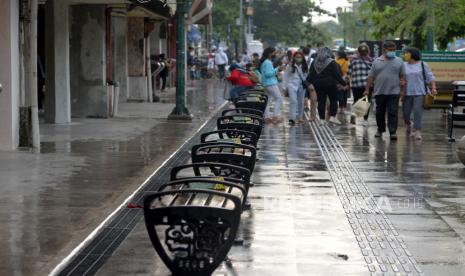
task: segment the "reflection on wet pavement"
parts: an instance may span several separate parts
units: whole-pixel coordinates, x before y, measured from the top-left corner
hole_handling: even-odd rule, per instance
[[[398,130],[399,139],[396,143],[388,141],[387,137],[380,139],[373,138],[376,129],[374,120],[370,122],[370,127],[366,128],[361,126],[354,127],[344,126],[333,128],[335,135],[365,180],[369,188],[378,200],[385,202],[383,210],[392,222],[426,275],[465,275],[465,216],[465,168],[458,160],[455,153],[455,144],[448,143],[446,137],[445,121],[440,111],[429,111],[425,113],[423,135],[423,141],[419,142],[407,136],[403,127]],[[455,137],[462,137],[465,133],[458,131]]]
[[[214,275],[368,275],[373,267],[379,273],[390,264],[390,259],[364,258],[353,231],[350,227],[321,153],[308,126],[291,127],[266,127],[260,145],[260,153],[253,181],[255,185],[250,192],[251,209],[244,212],[239,236],[245,240],[245,246],[234,246],[229,255],[232,263],[221,266]],[[373,124],[370,128],[343,126],[332,128],[339,142],[377,200],[382,199],[381,208],[397,231],[403,246],[408,246],[410,259],[417,262],[424,275],[465,275],[465,253],[463,239],[465,235],[464,204],[465,169],[456,159],[454,145],[447,143],[440,118],[439,113],[430,112],[427,117],[423,143],[415,142],[399,133],[399,142],[391,142],[372,138],[375,131]],[[99,275],[169,275],[168,271],[158,257],[147,238],[142,220],[121,246],[99,272]]]
[[[18,153],[1,153],[0,158],[0,204],[2,208],[0,219],[0,275],[43,275],[78,243],[148,175],[200,125],[202,120],[198,119],[193,124],[185,123],[171,124],[153,114],[144,119],[142,110],[133,110],[129,105],[127,112],[128,116],[108,121],[107,125],[98,120],[84,120],[70,126],[45,126],[43,154]],[[231,262],[218,268],[216,275],[369,275],[372,264],[380,274],[383,265],[389,265],[390,259],[365,258],[342,205],[334,183],[310,127],[306,125],[292,126],[266,126],[260,144],[259,161],[253,176],[254,187],[250,190],[249,198],[252,208],[243,212],[239,234],[246,243],[242,246],[234,246],[229,255]],[[401,127],[398,142],[372,138],[376,129],[372,120],[369,127],[344,125],[331,127],[339,143],[345,151],[376,200],[382,200],[381,208],[399,235],[425,275],[465,275],[465,169],[455,157],[455,144],[447,143],[444,121],[439,111],[431,111],[426,114],[422,143],[406,136]],[[143,223],[141,219],[129,235],[99,271],[98,275],[171,275],[153,249]],[[197,89],[198,97],[189,97],[195,102],[207,94],[208,104],[194,103],[200,107],[192,112],[203,119],[221,100],[211,102],[211,89]],[[457,131],[457,137],[465,133]]]
[[[260,144],[259,159],[253,177],[254,186],[250,191],[249,198],[252,208],[243,212],[239,235],[245,242],[244,246],[234,246],[229,255],[232,266],[224,265],[217,270],[216,275],[368,275],[367,270],[354,236],[350,234],[351,230],[319,151],[308,126],[301,126],[293,128],[279,126],[265,128]],[[152,248],[142,220],[99,272],[100,275],[171,275]]]
[[[41,125],[42,141],[41,153],[17,152],[0,152],[0,159],[0,254],[0,275],[45,275],[82,240],[129,195],[173,152],[198,129],[201,124],[223,103],[222,87],[215,83],[199,83],[197,89],[191,89],[188,95],[190,110],[195,116],[193,123],[168,121],[165,119],[175,105],[169,104],[123,104],[121,113],[118,118],[106,120],[92,119],[76,119],[71,125]]]

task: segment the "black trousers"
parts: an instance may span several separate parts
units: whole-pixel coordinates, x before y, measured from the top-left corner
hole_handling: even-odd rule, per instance
[[[319,116],[321,120],[324,120],[326,115],[326,104],[327,98],[329,98],[330,104],[329,115],[332,116],[336,116],[338,107],[338,91],[336,86],[315,86],[316,94],[317,92],[318,110]]]
[[[167,75],[160,75],[161,86],[161,90],[165,90],[167,81]]]
[[[349,94],[349,91],[339,91],[338,94],[338,98],[339,108],[345,108],[347,107],[347,103]]]
[[[387,123],[390,134],[394,134],[397,132],[398,124],[398,113],[399,101],[400,95],[378,95],[375,97],[376,103],[376,118],[378,129],[380,133],[386,132],[386,111],[387,113]]]
[[[352,88],[352,91],[354,99],[354,103],[355,103],[364,96],[364,94],[365,88]],[[368,97],[368,98],[371,103],[372,95],[372,90],[371,88]],[[368,120],[369,115],[370,111],[370,109],[364,117],[365,120]]]
[[[218,65],[219,78],[222,80],[225,79],[225,72],[226,64],[220,64],[222,65]]]

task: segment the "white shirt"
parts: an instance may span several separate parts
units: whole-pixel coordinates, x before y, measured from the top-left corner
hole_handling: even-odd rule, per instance
[[[292,64],[289,64],[286,68],[284,75],[283,81],[284,87],[285,87],[289,90],[298,90],[301,86],[302,88],[302,82],[306,80],[307,76],[307,74],[303,73],[302,69],[302,65],[297,65],[296,63],[296,69],[294,74]]]

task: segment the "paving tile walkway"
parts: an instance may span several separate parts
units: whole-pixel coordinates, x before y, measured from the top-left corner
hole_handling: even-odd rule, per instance
[[[71,125],[41,125],[42,148],[40,153],[18,151],[14,152],[0,152],[0,275],[46,275],[67,255],[79,244],[158,167],[205,122],[208,117],[224,102],[222,86],[211,82],[199,82],[197,87],[189,89],[188,94],[189,107],[195,116],[193,122],[174,122],[165,120],[174,107],[172,95],[163,96],[165,103],[129,103],[121,105],[119,117],[112,119],[74,119]]]
[[[424,142],[416,142],[402,133],[403,127],[399,131],[399,141],[393,142],[373,138],[375,129],[373,120],[370,127],[344,125],[328,129],[317,126],[303,125],[291,128],[287,126],[266,126],[260,145],[259,160],[253,178],[255,185],[250,191],[251,210],[244,211],[240,233],[245,241],[245,246],[234,246],[229,255],[233,266],[221,265],[214,275],[455,275],[465,275],[465,251],[464,238],[465,224],[463,219],[465,183],[465,170],[455,156],[455,145],[446,142],[442,116],[438,111],[431,111],[426,115]],[[168,271],[158,257],[148,240],[144,224],[141,220],[136,227],[100,271],[97,275],[170,275]],[[375,205],[362,206],[358,209],[347,209],[348,199],[361,199],[363,203],[367,198]],[[333,139],[331,143],[315,140],[324,129]],[[325,151],[325,146],[338,147],[346,155],[337,155],[333,150]],[[344,167],[339,167],[338,162],[349,161]],[[346,182],[345,178],[359,181]],[[336,168],[345,168],[342,172]]]

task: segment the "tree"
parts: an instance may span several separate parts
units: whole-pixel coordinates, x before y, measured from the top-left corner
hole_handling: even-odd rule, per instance
[[[365,9],[371,10],[370,18],[374,25],[374,34],[377,39],[396,38],[410,38],[413,45],[421,49],[425,47],[427,28],[430,23],[435,31],[435,39],[440,49],[445,49],[448,43],[456,37],[465,35],[465,0],[434,0],[432,6],[428,6],[427,0],[405,0],[391,1],[387,4],[379,5],[385,1],[371,0],[364,4]],[[428,13],[431,9],[433,18],[428,17]]]
[[[225,42],[228,38],[232,41],[237,41],[239,38],[239,27],[236,26],[236,19],[239,18],[240,8],[239,1],[223,0],[215,0],[213,6],[212,13],[212,17],[215,35]]]
[[[330,14],[320,7],[312,0],[254,0],[254,13],[255,37],[262,40],[270,45],[274,45],[280,42],[288,44],[294,44],[300,42],[302,38],[302,29],[304,25],[309,27],[309,24],[304,24],[305,18],[311,17],[311,13]],[[239,40],[239,28],[236,24],[236,19],[239,18],[240,9],[238,0],[215,0],[213,7],[213,22],[215,35],[224,41],[228,39],[231,41],[235,41]],[[321,31],[313,34],[316,35],[322,35]],[[316,30],[311,29],[313,33]]]
[[[279,41],[288,44],[294,44],[300,41],[302,37],[301,30],[306,17],[311,17],[311,13],[329,13],[322,9],[311,0],[255,0],[254,3],[255,12],[254,21],[257,28],[256,36],[271,45],[276,45]]]
[[[330,31],[330,28],[327,28],[326,22],[319,24],[314,24],[310,21],[308,21],[303,24],[302,23],[300,45],[309,45],[307,44],[315,45],[319,43],[323,43],[326,45],[332,45],[332,38],[335,37]],[[328,22],[333,22],[337,26],[338,26],[333,20]]]

